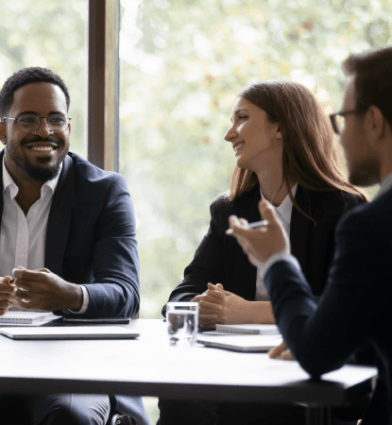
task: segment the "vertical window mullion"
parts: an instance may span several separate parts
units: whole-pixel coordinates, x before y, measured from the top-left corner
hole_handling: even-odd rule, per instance
[[[119,52],[118,45],[119,17],[119,7],[118,0],[89,0],[88,54],[88,109],[87,132],[88,156],[89,161],[103,169],[118,171],[119,107]]]

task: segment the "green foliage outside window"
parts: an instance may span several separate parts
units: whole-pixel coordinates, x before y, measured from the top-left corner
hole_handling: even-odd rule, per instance
[[[304,84],[313,91],[328,113],[340,110],[346,79],[341,69],[341,62],[350,54],[391,44],[392,3],[388,0],[321,0],[155,0],[122,0],[122,14],[120,48],[121,70],[121,144],[120,167],[128,182],[135,206],[141,264],[142,317],[160,317],[160,311],[171,291],[182,279],[183,269],[190,261],[208,226],[209,218],[209,204],[220,194],[226,191],[235,161],[231,146],[224,139],[236,94],[250,83],[265,79],[290,79]]]
[[[209,220],[209,204],[219,195],[226,191],[234,164],[234,153],[224,137],[230,123],[229,118],[237,93],[250,83],[265,79],[290,79],[304,84],[314,92],[329,114],[340,109],[345,82],[341,67],[341,61],[350,54],[384,46],[392,43],[392,1],[385,0],[121,0],[120,72],[121,76],[120,111],[120,170],[126,177],[135,208],[141,265],[141,317],[160,317],[160,311],[171,291],[182,279],[182,273],[207,229]],[[32,66],[48,67],[62,76],[70,90],[72,126],[71,149],[86,157],[84,124],[86,108],[87,58],[85,43],[87,12],[87,0],[16,0],[10,1],[0,0],[2,15],[0,22],[0,85],[12,73],[23,67]],[[157,417],[156,401],[146,399],[150,419],[154,424]]]
[[[13,73],[24,67],[38,66],[49,68],[61,76],[69,89],[71,100],[69,115],[72,119],[71,144],[71,150],[86,157],[86,145],[84,140],[87,82],[87,52],[85,48],[85,38],[87,15],[87,0],[52,1],[42,0],[0,0],[1,17],[0,22],[0,86],[2,86],[6,79]]]
[[[237,93],[246,85],[264,79],[289,79],[303,83],[313,91],[329,113],[340,108],[345,81],[340,62],[349,54],[383,46],[391,43],[392,3],[388,0],[309,1],[305,0],[121,0],[121,35],[120,39],[121,83],[120,105],[121,133],[120,171],[126,176],[135,207],[141,263],[142,317],[160,317],[160,310],[172,289],[181,281],[183,269],[189,262],[208,226],[209,214],[208,207],[215,197],[227,190],[230,175],[234,165],[234,156],[230,145],[223,140],[229,124],[229,115]],[[34,0],[15,0],[11,2],[1,0],[3,18],[0,22],[0,84],[14,71],[27,66],[42,66],[50,68],[61,75],[70,89],[72,126],[71,149],[85,156],[86,69],[87,56],[85,47],[87,0],[54,1]]]

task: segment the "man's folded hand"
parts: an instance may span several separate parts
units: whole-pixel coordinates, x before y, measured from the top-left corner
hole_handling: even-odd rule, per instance
[[[15,285],[10,283],[13,277],[10,276],[5,276],[4,278],[0,278],[0,315],[4,315],[15,302],[16,298],[14,294],[15,292]]]
[[[81,287],[76,284],[70,283],[61,278],[47,269],[43,269],[32,271],[21,268],[12,270],[15,277],[15,283],[16,289],[15,294],[19,305],[25,308],[35,310],[43,310],[50,311],[71,309],[78,310],[82,307],[83,301],[83,295]]]

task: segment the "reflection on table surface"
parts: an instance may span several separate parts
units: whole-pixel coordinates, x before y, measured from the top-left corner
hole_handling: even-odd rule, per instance
[[[140,333],[140,337],[135,340],[86,340],[16,341],[0,336],[0,392],[63,392],[136,394],[148,396],[167,396],[183,398],[213,398],[219,400],[297,402],[331,405],[340,405],[359,392],[368,391],[377,372],[375,368],[348,366],[323,376],[323,381],[310,382],[309,377],[297,363],[270,359],[266,353],[239,353],[213,348],[207,348],[200,344],[186,344],[174,345],[170,343],[166,323],[158,319],[134,319],[127,325],[121,325]]]

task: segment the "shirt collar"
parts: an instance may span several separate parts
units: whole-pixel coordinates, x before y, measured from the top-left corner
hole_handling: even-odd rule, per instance
[[[392,188],[392,172],[387,175],[387,176],[382,182],[379,188],[379,189],[373,199],[375,199],[377,198]]]
[[[279,206],[276,207],[272,205],[272,206],[278,214],[280,218],[285,220],[288,223],[292,222],[291,221],[291,216],[293,204],[288,194],[287,195]],[[295,197],[298,185],[297,182],[293,187],[291,191],[293,197]],[[261,194],[261,195],[263,199],[263,195]]]
[[[16,193],[12,197],[16,196],[19,190],[16,184],[9,173],[5,164],[5,160],[3,155],[2,167],[3,177],[3,194],[9,186],[10,188],[15,187]],[[45,182],[41,188],[41,195],[49,190],[54,193],[56,189],[63,165],[61,162],[58,174],[52,179]]]

